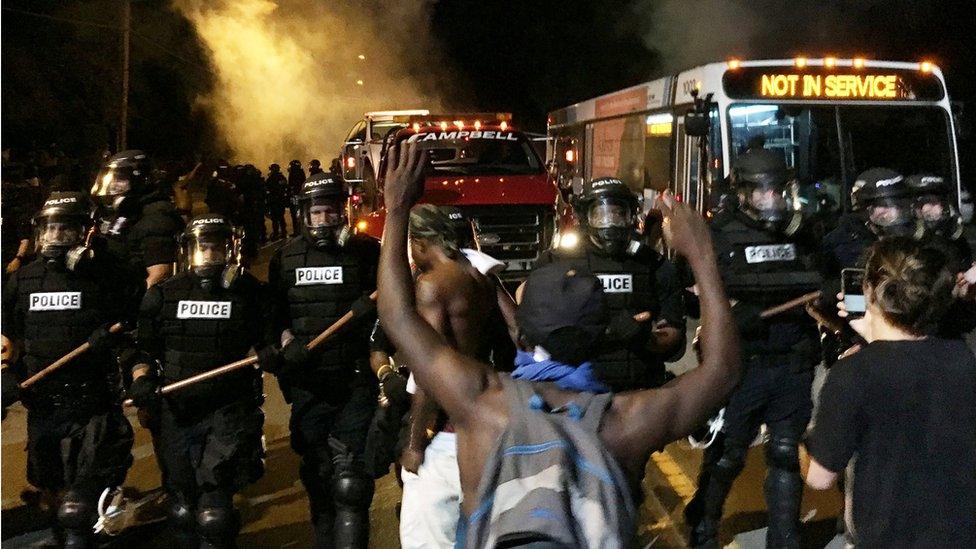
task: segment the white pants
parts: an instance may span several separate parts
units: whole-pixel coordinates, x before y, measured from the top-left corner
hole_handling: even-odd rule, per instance
[[[403,549],[422,548],[441,548],[450,549],[454,547],[461,497],[461,490],[457,458],[455,433],[440,433],[436,435],[426,449],[423,462],[416,474],[402,470],[403,491],[400,518],[400,541]]]

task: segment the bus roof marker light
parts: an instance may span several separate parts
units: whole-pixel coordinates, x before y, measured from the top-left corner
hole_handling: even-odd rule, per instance
[[[807,59],[808,58],[800,56],[802,57],[796,57],[795,60],[795,66],[798,68],[802,68],[806,67],[807,63]]]
[[[824,60],[824,66],[827,68],[834,68],[836,65],[836,58],[834,57],[826,57]]]
[[[919,70],[924,73],[929,73],[931,72],[933,68],[933,64],[928,61],[924,61],[919,64]]]
[[[728,60],[727,65],[729,70],[735,70],[739,68],[740,66],[740,61],[737,59],[732,59]]]
[[[865,59],[863,58],[858,57],[853,59],[853,67],[859,69],[864,67],[865,65]]]

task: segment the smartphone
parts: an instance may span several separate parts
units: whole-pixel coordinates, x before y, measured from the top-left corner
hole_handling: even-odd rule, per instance
[[[842,291],[844,295],[844,301],[845,307],[850,316],[862,316],[865,312],[866,308],[865,297],[863,293],[863,285],[864,269],[856,268],[844,268],[841,273]]]

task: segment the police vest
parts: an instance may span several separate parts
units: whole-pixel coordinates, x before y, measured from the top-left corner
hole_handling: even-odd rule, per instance
[[[729,296],[733,299],[767,308],[780,304],[809,292],[820,290],[823,282],[821,273],[816,263],[816,256],[808,245],[783,235],[762,230],[736,215],[720,214],[711,226],[719,268]],[[770,328],[763,341],[745,342],[745,352],[788,353],[798,344],[809,338],[814,325],[801,306],[770,318],[766,323]]]
[[[661,308],[656,281],[656,270],[664,259],[650,248],[641,248],[636,255],[618,259],[604,255],[586,243],[579,250],[569,253],[553,253],[553,260],[567,263],[576,269],[589,271],[600,279],[603,286],[610,317],[625,313],[631,315],[646,311],[651,312],[653,318],[658,318]],[[646,346],[652,334],[648,323],[630,346],[618,346],[604,349],[594,362],[594,367],[599,378],[610,386],[615,391],[656,386],[660,384],[665,370],[663,361],[648,351]]]
[[[120,319],[110,317],[109,305],[117,302],[120,297],[111,287],[96,276],[84,276],[62,269],[49,267],[41,259],[16,271],[17,309],[23,316],[24,361],[28,375],[33,375],[85,342],[97,327]],[[31,389],[40,395],[48,391],[89,391],[103,395],[108,388],[107,378],[115,364],[111,357],[88,352],[79,356]],[[13,318],[3,322],[15,322]]]
[[[360,236],[351,238],[344,247],[331,250],[317,250],[303,236],[292,240],[281,249],[279,279],[286,290],[291,333],[302,343],[309,342],[347,313],[357,299],[372,292],[376,287],[376,273],[378,257],[378,243]],[[316,349],[312,368],[330,371],[343,369],[354,370],[356,361],[365,362],[368,358],[370,323],[361,320],[343,330],[342,334]]]
[[[260,321],[259,284],[251,275],[246,273],[239,277],[231,289],[203,290],[193,273],[182,273],[159,284],[161,303],[158,320],[164,352],[162,374],[164,383],[169,384],[213,369],[244,358],[252,346],[258,344],[255,335],[260,329],[253,324]],[[193,385],[167,397],[184,411],[210,411],[233,402],[252,400],[260,393],[260,375],[255,369],[246,368]]]

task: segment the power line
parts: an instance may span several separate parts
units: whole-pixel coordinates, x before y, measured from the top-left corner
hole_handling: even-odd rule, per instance
[[[121,26],[92,21],[59,17],[15,8],[3,7],[1,10],[24,15],[71,24],[86,25],[117,30],[121,30]]]

